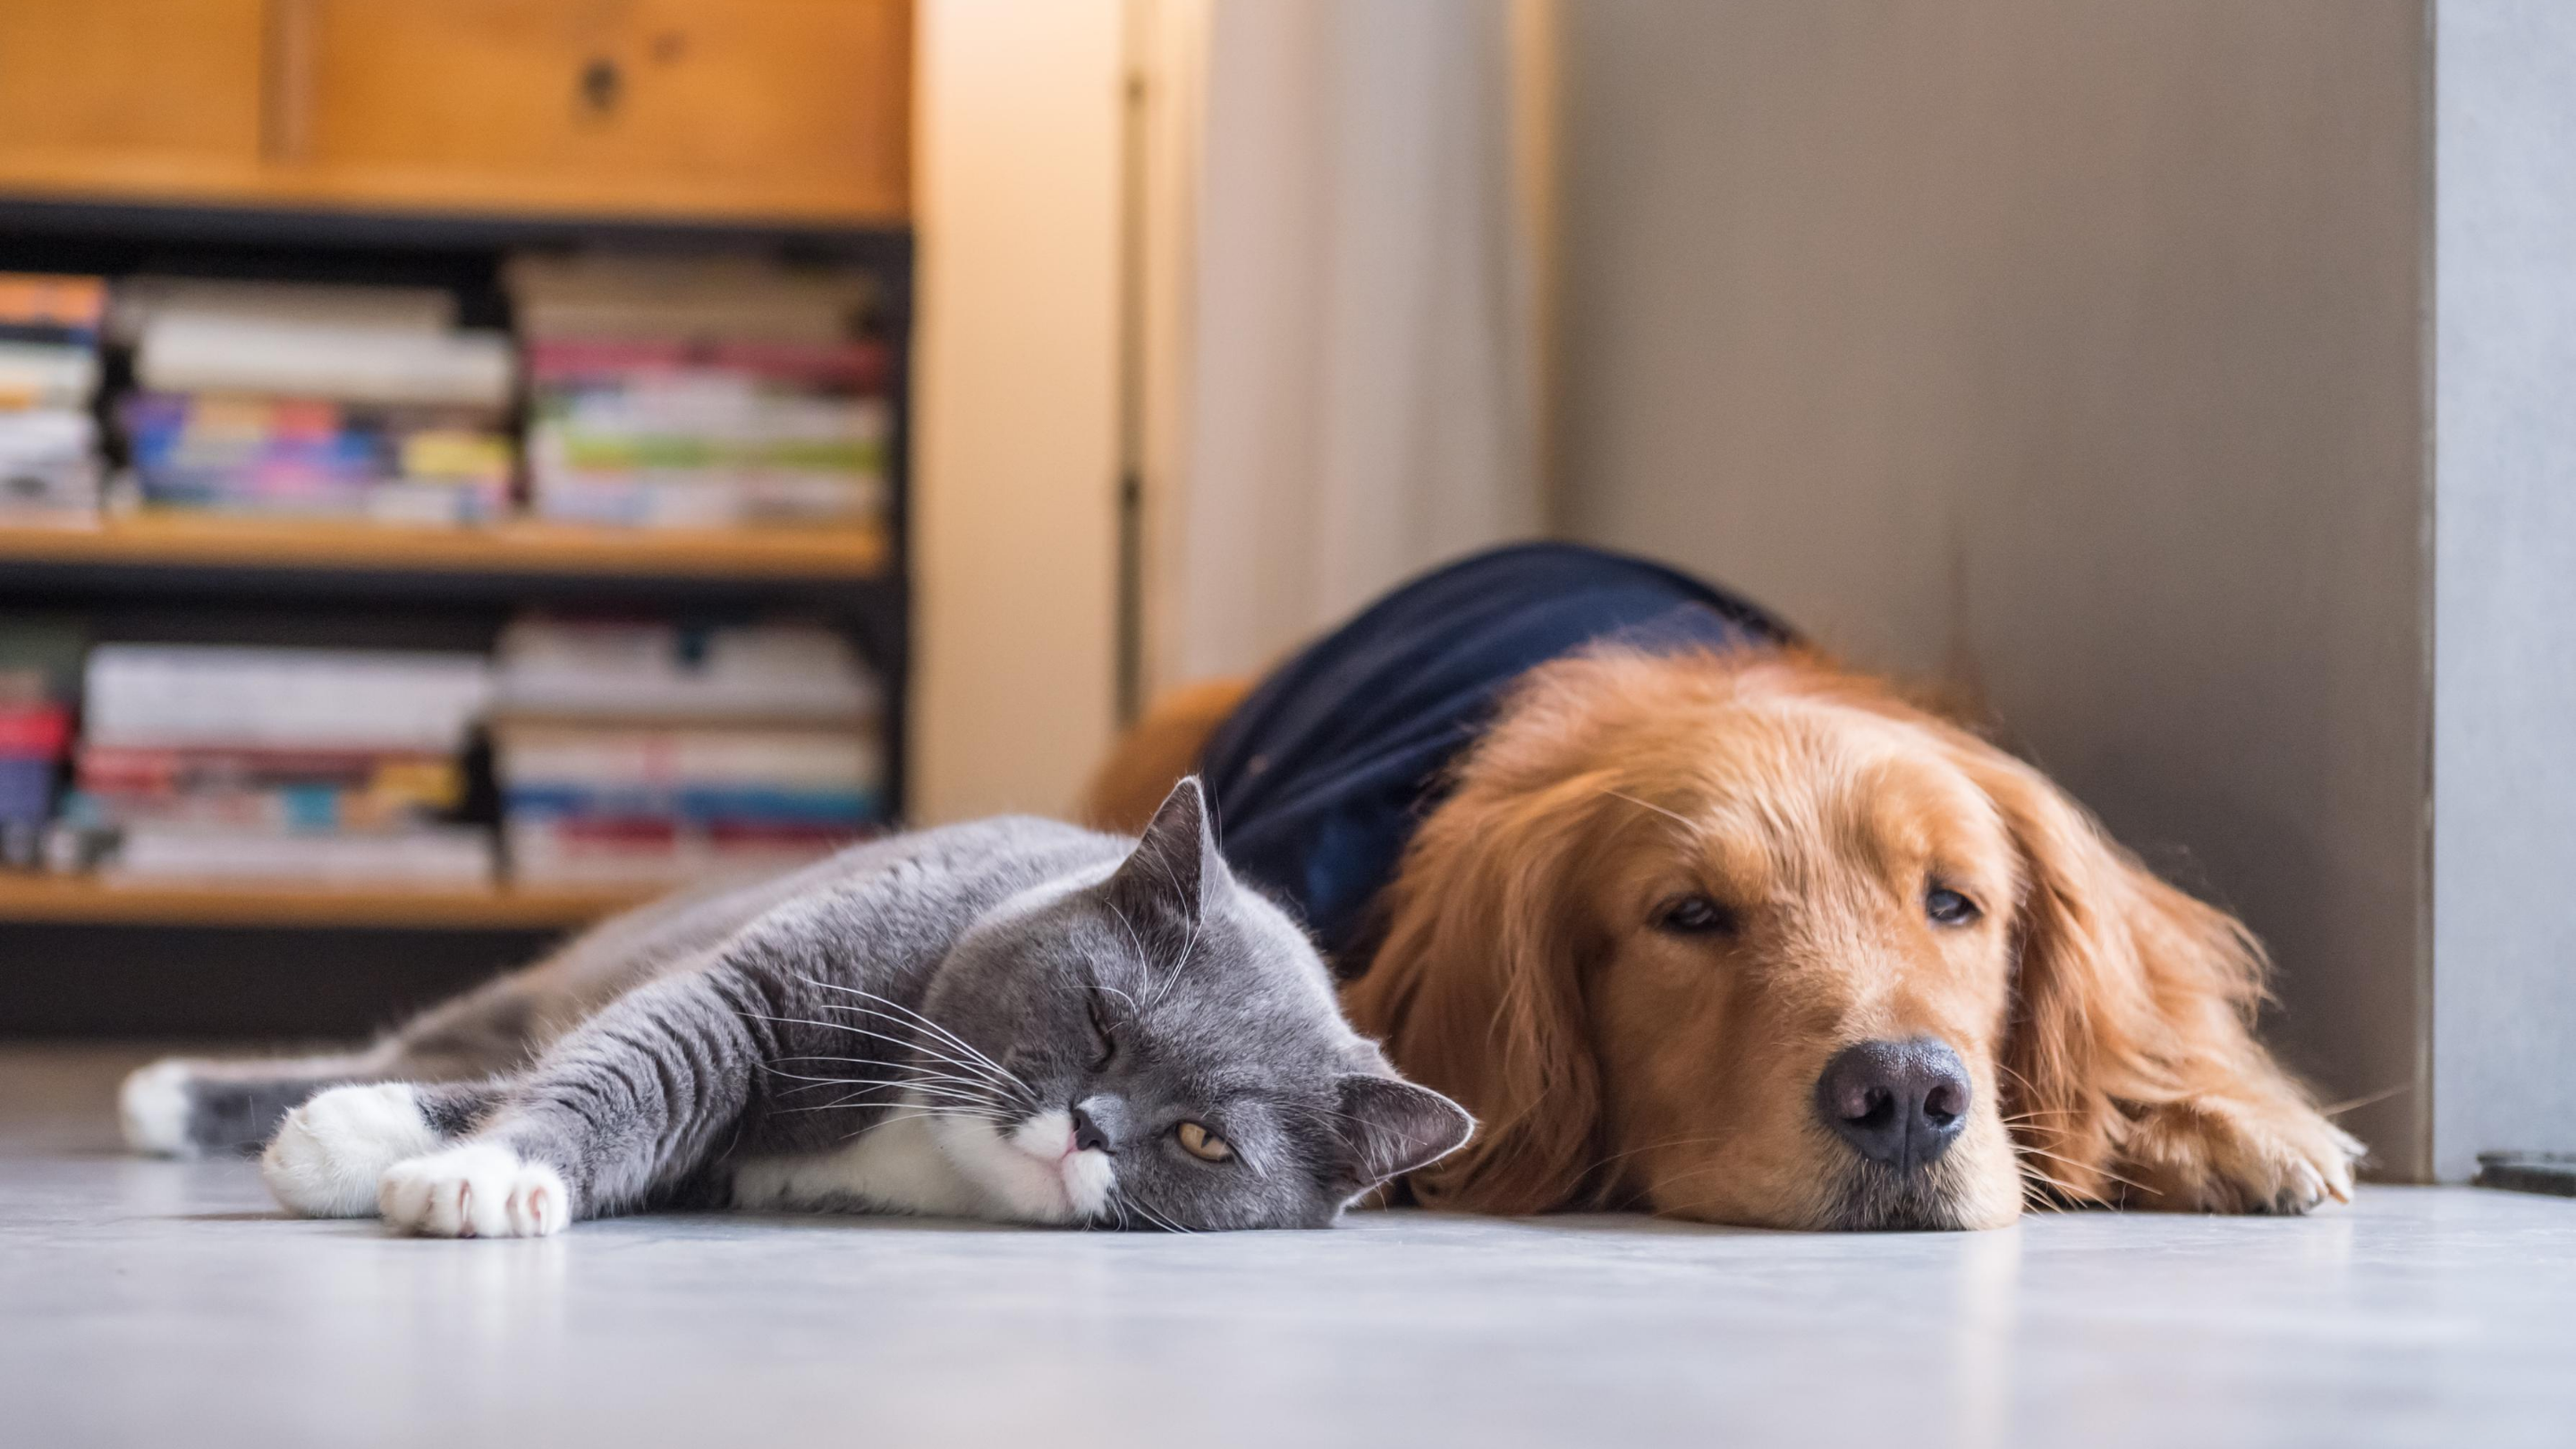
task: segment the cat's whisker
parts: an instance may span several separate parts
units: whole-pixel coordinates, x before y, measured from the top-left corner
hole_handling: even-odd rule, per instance
[[[1002,1111],[1010,1106],[987,1093],[941,1085],[904,1082],[889,1083],[880,1079],[848,1078],[830,1081],[813,1081],[801,1086],[780,1091],[778,1097],[809,1093],[832,1087],[861,1086],[918,1086],[925,1091],[935,1090],[958,1100],[970,1101]]]
[[[982,1071],[985,1067],[980,1063],[962,1060],[932,1051],[929,1044],[914,1036],[893,1036],[843,1022],[818,1020],[810,1018],[775,1016],[746,1010],[739,1013],[744,1017],[776,1024],[809,1026],[876,1039],[935,1056],[940,1060],[970,1070]]]
[[[942,1047],[952,1047],[1004,1075],[1010,1075],[1010,1068],[986,1055],[971,1042],[902,1003],[853,987],[825,982],[813,982],[826,990],[836,990],[863,998],[882,1006],[852,1006],[837,999],[822,1003],[822,1011],[852,1011],[860,1016],[871,1016],[911,1031],[924,1031]]]
[[[933,1104],[971,1106],[977,1110],[1002,1115],[1003,1109],[986,1096],[944,1087],[935,1087],[916,1082],[852,1079],[840,1085],[860,1088],[864,1091],[890,1091],[920,1094]]]
[[[984,1071],[983,1066],[935,1051],[926,1043],[916,1038],[897,1037],[844,1023],[825,1022],[802,1018],[780,1018],[745,1012],[748,1017],[780,1023],[815,1026],[866,1037],[902,1046],[948,1064],[972,1071]],[[1006,1080],[996,1079],[998,1084],[1026,1093],[1029,1089],[1014,1076]]]
[[[897,1111],[878,1121],[845,1135],[841,1140],[848,1141],[896,1121],[927,1119],[950,1114],[906,1109]]]
[[[943,1074],[905,1075],[892,1064],[855,1059],[833,1058],[898,1074],[889,1076],[870,1076],[812,1077],[765,1067],[774,1074],[806,1082],[807,1086],[788,1090],[803,1091],[829,1085],[903,1086],[954,1095],[998,1108],[1010,1105],[990,1090],[990,1084],[978,1080],[952,1077]]]
[[[1016,1075],[999,1074],[999,1067],[989,1067],[941,1051],[934,1039],[889,1034],[848,1024],[834,1024],[841,1031],[907,1047],[914,1057],[913,1062],[887,1062],[849,1056],[836,1059],[915,1070],[932,1078],[949,1078],[991,1087],[995,1095],[1022,1101],[1036,1101],[1036,1094]],[[940,1073],[939,1067],[958,1067],[955,1073]],[[885,1021],[900,1030],[903,1021]],[[832,1057],[809,1057],[809,1060],[832,1060]]]
[[[1138,961],[1150,967],[1151,954],[1144,945],[1140,934],[1124,911],[1115,901],[1104,898],[1104,903],[1129,937]]]
[[[817,1076],[790,1071],[767,1062],[757,1063],[758,1069],[771,1075],[814,1084],[838,1083],[849,1079],[836,1076]],[[815,1058],[781,1057],[777,1061],[825,1061],[842,1062],[885,1070],[906,1070],[902,1063],[863,1058],[825,1057]],[[936,1079],[988,1090],[996,1086],[986,1079],[978,1077],[959,1077],[948,1074],[931,1072],[925,1074],[925,1079]]]
[[[808,1084],[804,1087],[785,1090],[797,1091],[808,1090],[815,1086],[837,1086],[846,1084],[848,1079],[840,1077],[820,1077],[785,1071],[759,1062],[755,1068],[769,1075],[783,1077]]]
[[[1133,996],[1116,987],[1096,981],[1077,983],[1056,983],[1059,990],[1073,991],[1098,990],[1115,996],[1126,1003],[1132,1016],[1141,1014],[1142,1008]]]
[[[833,1062],[892,1069],[896,1064],[868,1058],[809,1055],[780,1056],[772,1060],[782,1062]],[[990,1088],[993,1084],[986,1078],[923,1070],[915,1073],[914,1080],[934,1081],[974,1088]]]
[[[874,993],[841,984],[824,982],[808,977],[809,984],[859,997],[895,1011],[937,1036],[940,1040],[962,1052],[1027,1091],[1028,1087],[1017,1075],[953,1031],[915,1009]],[[832,1009],[855,1010],[860,1008],[841,1006]]]
[[[1195,1235],[1195,1230],[1185,1227],[1151,1208],[1131,1192],[1122,1189],[1118,1195],[1140,1215],[1149,1222],[1167,1231],[1179,1234]]]
[[[1159,1006],[1186,966],[1197,945],[1203,925],[1204,912],[1191,909],[1192,905],[1175,872],[1157,857],[1143,857],[1146,864],[1156,871],[1171,888],[1176,901],[1191,921],[1191,933],[1159,988],[1154,991],[1148,1002],[1149,1008]]]
[[[974,1111],[1001,1121],[1010,1115],[1006,1107],[987,1095],[913,1082],[850,1078],[808,1078],[805,1085],[778,1094],[858,1087],[860,1091],[836,1100],[835,1105],[856,1101],[870,1093],[890,1091],[932,1094],[928,1105]],[[824,1110],[815,1106],[775,1107],[779,1111],[801,1111]]]
[[[867,1100],[864,1094],[855,1094],[827,1103],[776,1109],[782,1112],[810,1112],[877,1107],[893,1107],[922,1116],[942,1116],[1000,1121],[1003,1114],[932,1104],[914,1104],[901,1101]]]
[[[990,1077],[998,1083],[1023,1090],[1026,1086],[1017,1077],[977,1054],[972,1058],[961,1057],[939,1049],[946,1044],[938,1038],[923,1036],[906,1021],[869,1008],[845,1006],[826,1006],[827,1010],[851,1011],[906,1030],[908,1034],[901,1036],[889,1035],[846,1023],[815,1023],[832,1029],[899,1044],[938,1061]]]
[[[969,1116],[989,1122],[1002,1122],[1002,1115],[997,1111],[975,1111],[964,1106],[946,1106],[942,1104],[912,1104],[899,1098],[887,1102],[885,1097],[868,1102],[868,1093],[855,1093],[811,1106],[783,1106],[777,1111],[844,1111],[848,1109],[866,1109],[870,1106],[891,1106],[922,1116]]]

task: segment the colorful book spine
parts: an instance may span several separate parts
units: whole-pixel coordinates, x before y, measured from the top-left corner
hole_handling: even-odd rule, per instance
[[[22,522],[92,522],[98,514],[104,472],[95,423],[87,408],[102,378],[97,341],[106,298],[105,284],[96,277],[0,274],[0,517]]]

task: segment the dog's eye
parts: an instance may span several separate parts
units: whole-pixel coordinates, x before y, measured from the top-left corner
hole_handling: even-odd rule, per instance
[[[1101,1002],[1101,993],[1094,987],[1085,999],[1089,1022],[1099,1049],[1098,1057],[1092,1065],[1092,1070],[1097,1071],[1107,1067],[1115,1056],[1116,1044],[1112,1030]]]
[[[1196,1158],[1212,1163],[1230,1160],[1234,1156],[1232,1146],[1223,1138],[1207,1130],[1202,1124],[1192,1121],[1183,1121],[1176,1127],[1176,1137],[1182,1148]]]
[[[1944,925],[1964,925],[1977,920],[1982,913],[1977,905],[1963,893],[1944,887],[1934,886],[1928,890],[1925,899],[1925,910],[1928,917],[1936,923]]]
[[[1733,934],[1738,924],[1733,912],[1707,895],[1694,893],[1667,902],[1657,909],[1653,924],[1660,930],[1679,935]]]

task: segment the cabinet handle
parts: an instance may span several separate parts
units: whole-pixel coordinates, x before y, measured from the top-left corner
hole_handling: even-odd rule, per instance
[[[579,93],[584,106],[593,113],[604,115],[615,109],[622,90],[622,73],[614,62],[605,58],[594,58],[583,68],[579,80]]]

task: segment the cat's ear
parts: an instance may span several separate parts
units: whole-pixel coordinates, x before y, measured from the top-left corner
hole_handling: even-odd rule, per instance
[[[1186,930],[1196,928],[1209,890],[1221,880],[1224,869],[1215,841],[1200,780],[1194,774],[1179,781],[1161,804],[1126,861],[1121,864],[1106,885],[1107,898],[1133,925],[1168,924]]]
[[[1354,1194],[1432,1163],[1464,1145],[1476,1126],[1471,1114],[1439,1092],[1390,1076],[1361,1073],[1340,1078],[1337,1126],[1344,1143],[1345,1180]]]

